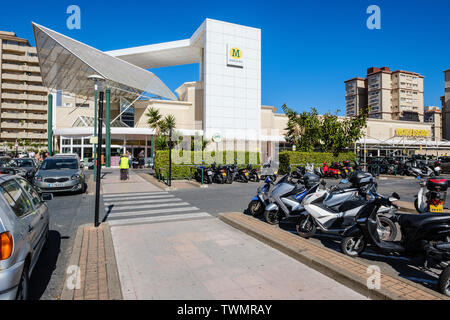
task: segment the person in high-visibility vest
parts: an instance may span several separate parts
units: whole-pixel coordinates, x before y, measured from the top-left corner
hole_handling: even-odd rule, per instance
[[[126,154],[125,155],[124,153],[120,159],[120,175],[121,173],[120,179],[122,180],[126,180],[130,177],[128,176],[129,164],[129,160]]]

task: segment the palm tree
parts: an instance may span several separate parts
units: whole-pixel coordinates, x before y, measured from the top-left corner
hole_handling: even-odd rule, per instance
[[[145,115],[149,118],[148,119],[147,121],[151,128],[155,130],[155,134],[153,135],[152,140],[153,152],[157,151],[156,150],[155,145],[155,136],[158,136],[160,132],[160,127],[162,115],[160,114],[159,109],[153,108],[155,107],[150,107]]]

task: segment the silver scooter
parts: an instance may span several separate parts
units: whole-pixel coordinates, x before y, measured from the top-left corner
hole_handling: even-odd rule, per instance
[[[376,192],[377,185],[374,178],[370,173],[360,172],[354,172],[348,180],[343,180],[337,185],[329,189],[320,189],[316,192],[306,197],[303,201],[303,205],[305,209],[300,216],[296,226],[297,231],[300,236],[306,238],[312,237],[316,233],[317,227],[324,233],[338,236],[342,235],[345,230],[355,224],[355,216],[373,196],[372,193]],[[398,233],[394,223],[387,217],[379,215],[379,235],[386,241],[393,241]],[[384,213],[390,215],[394,215],[393,208],[381,207],[378,213]],[[338,185],[344,184],[349,182],[353,185],[349,188],[342,188]]]
[[[278,183],[273,189],[270,195],[270,204],[267,205],[265,209],[264,216],[266,222],[273,225],[278,223],[280,220],[288,218],[297,217],[300,212],[304,211],[302,204],[302,199],[307,195],[316,191],[320,184],[320,178],[312,172],[306,172],[296,183],[291,180],[291,173],[282,178],[285,179],[282,183]]]

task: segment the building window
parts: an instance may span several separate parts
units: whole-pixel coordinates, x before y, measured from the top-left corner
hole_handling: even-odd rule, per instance
[[[62,145],[71,145],[71,140],[69,139],[62,139]]]

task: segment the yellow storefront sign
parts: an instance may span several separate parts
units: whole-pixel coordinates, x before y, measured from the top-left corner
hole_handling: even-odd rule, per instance
[[[395,135],[398,136],[418,137],[429,137],[430,135],[430,130],[422,129],[410,129],[396,128],[395,131]]]

